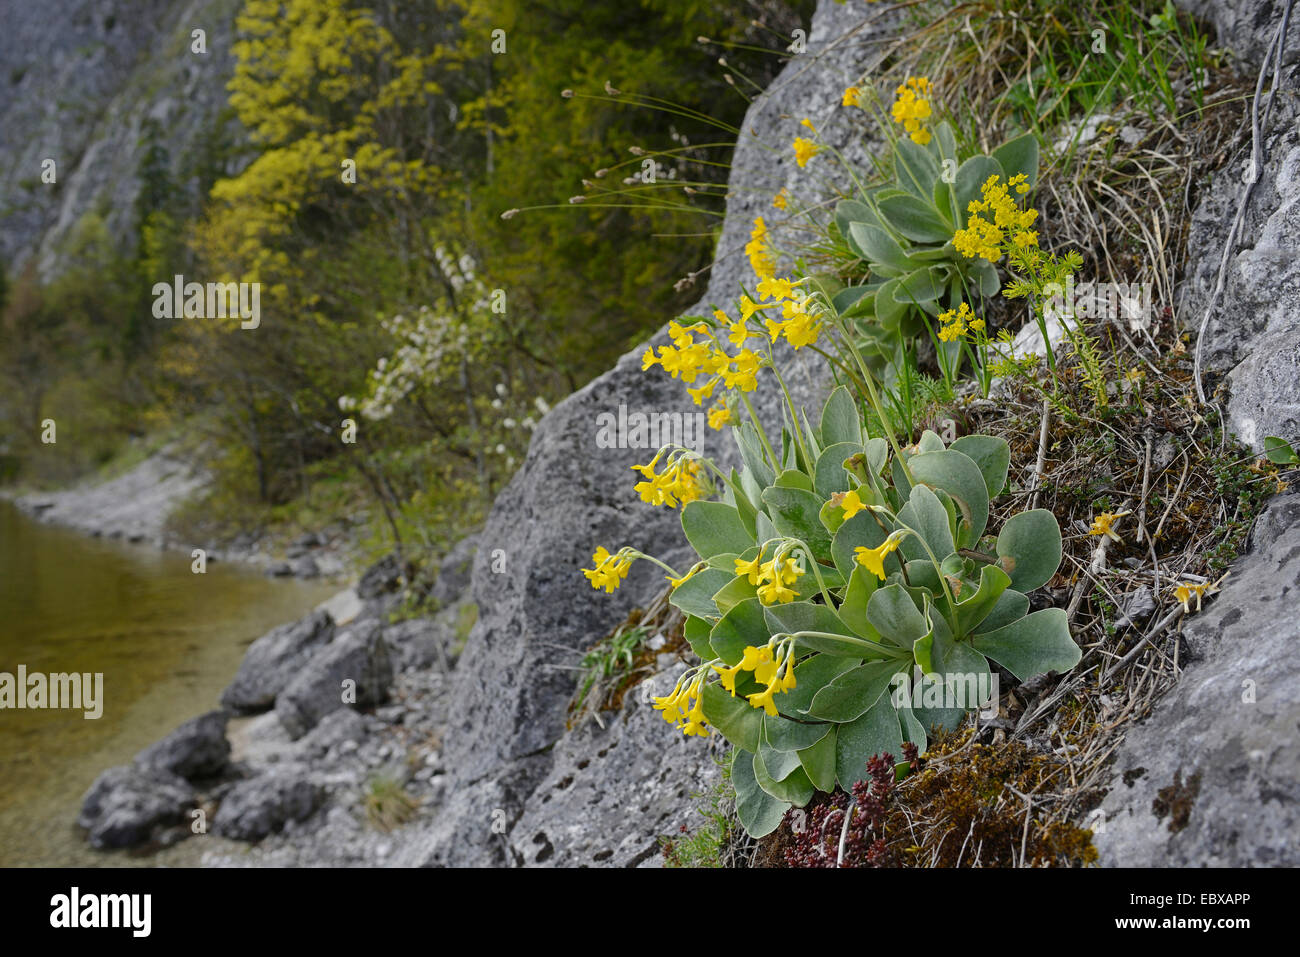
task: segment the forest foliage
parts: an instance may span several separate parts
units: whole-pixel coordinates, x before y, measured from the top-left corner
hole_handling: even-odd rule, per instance
[[[693,300],[696,290],[673,285],[711,257],[734,131],[748,103],[717,63],[717,43],[730,44],[727,66],[763,85],[781,65],[792,29],[806,24],[812,3],[552,0],[245,0],[237,15],[227,110],[198,155],[173,156],[156,124],[142,128],[134,236],[111,236],[98,210],[85,215],[62,250],[58,278],[42,283],[31,266],[7,278],[0,332],[0,441],[8,476],[30,485],[66,481],[112,460],[128,440],[182,434],[215,475],[211,495],[185,518],[218,536],[285,519],[307,523],[340,513],[368,513],[375,546],[437,550],[476,519],[518,463],[539,415]],[[200,282],[260,282],[262,322],[255,331],[224,321],[155,319],[151,288],[177,274]],[[637,175],[648,153],[665,185],[624,201],[618,184]],[[600,170],[606,179],[600,202],[569,203]],[[61,423],[58,450],[40,445],[38,423],[47,416]],[[673,182],[713,185],[689,196]],[[347,419],[356,423],[355,444],[341,440]]]

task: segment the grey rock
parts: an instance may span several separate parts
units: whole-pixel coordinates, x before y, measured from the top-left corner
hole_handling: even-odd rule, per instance
[[[294,575],[294,568],[288,561],[280,561],[269,564],[266,569],[266,575],[273,577],[290,577]]]
[[[145,843],[156,838],[162,829],[185,822],[186,813],[195,805],[195,795],[185,780],[165,770],[134,765],[113,767],[101,773],[84,796],[78,822],[81,827],[87,829],[89,844],[100,849],[122,848]]]
[[[328,612],[319,611],[299,621],[278,627],[255,641],[245,654],[235,678],[222,694],[221,703],[229,709],[246,712],[270,708],[277,696],[301,670],[315,651],[329,642],[334,637],[335,625]]]
[[[530,797],[523,813],[510,832],[510,844],[516,859],[528,866],[573,867],[580,866],[632,867],[657,861],[661,848],[658,837],[677,834],[682,824],[698,824],[695,796],[706,792],[720,780],[720,768],[712,761],[723,746],[717,735],[711,739],[713,748],[699,738],[685,738],[634,694],[626,695],[621,713],[605,716],[605,729],[590,721],[562,739],[553,752],[553,765]],[[657,693],[666,694],[681,671],[680,667],[655,679]]]
[[[456,668],[445,743],[449,797],[436,822],[407,852],[422,863],[500,863],[503,851],[490,834],[467,841],[465,834],[483,832],[483,803],[503,791],[513,802],[499,806],[511,825],[532,806],[526,792],[549,779],[575,678],[567,666],[634,608],[645,604],[664,586],[661,571],[640,562],[613,596],[592,590],[580,575],[596,545],[634,544],[672,564],[690,561],[677,511],[643,506],[633,489],[629,468],[653,456],[653,449],[605,449],[597,445],[599,415],[620,412],[697,413],[682,384],[658,372],[642,373],[639,346],[607,372],[554,408],[536,428],[525,463],[499,498],[479,538],[471,589],[480,615]],[[880,55],[881,41],[902,23],[891,13],[862,26],[861,10],[822,0],[814,18],[806,54],[795,58],[749,110],[733,159],[732,188],[714,267],[695,313],[729,302],[751,274],[743,251],[756,216],[768,216],[774,246],[788,245],[769,198],[784,186],[813,205],[832,196],[828,184],[844,174],[830,162],[800,171],[788,146],[808,116],[851,163],[866,165],[867,144],[838,107],[847,78],[870,70]],[[642,767],[633,786],[620,770],[638,759],[630,746],[593,770],[593,790],[575,786],[570,820],[581,821],[596,790],[603,788],[610,804],[638,805],[637,787],[654,776]],[[600,822],[618,829],[602,837],[565,834],[565,846],[580,848],[602,843],[621,861],[641,854],[659,823],[632,815]],[[820,357],[786,351],[780,358],[796,399],[815,417],[829,387]],[[661,760],[665,776],[678,771],[704,780],[711,771],[708,748],[671,748],[671,730],[660,720],[664,732],[645,760]],[[780,429],[779,391],[771,379],[756,392],[759,416],[770,430]],[[727,466],[738,460],[729,434],[707,431],[701,450]],[[511,831],[510,859],[530,860],[532,835]],[[552,792],[551,804],[567,800],[564,793]],[[664,331],[651,344],[668,341]]]
[[[351,708],[341,708],[324,716],[313,729],[301,738],[296,745],[298,753],[305,759],[318,758],[332,751],[355,750],[361,741],[369,737],[370,729],[366,718]]]
[[[363,599],[372,599],[397,591],[403,580],[403,570],[397,555],[388,555],[373,565],[363,573],[356,587],[357,594]]]
[[[1147,721],[1131,730],[1117,754],[1110,791],[1102,806],[1103,826],[1094,838],[1104,864],[1119,866],[1300,866],[1300,755],[1300,702],[1294,692],[1300,685],[1300,659],[1293,653],[1300,632],[1294,612],[1300,589],[1300,493],[1276,498],[1255,528],[1252,553],[1235,564],[1221,594],[1185,622],[1183,640],[1195,658]]]
[[[276,698],[274,710],[290,736],[296,739],[314,727],[326,714],[343,707],[343,681],[354,681],[357,706],[380,704],[386,699],[393,676],[392,664],[378,624],[371,623],[347,630],[312,657]]]
[[[216,776],[226,767],[232,747],[225,736],[229,713],[223,710],[215,710],[187,721],[170,734],[141,752],[135,757],[135,763],[144,767],[165,771],[190,781]]]
[[[310,779],[307,769],[299,765],[286,765],[263,773],[239,783],[224,796],[213,820],[213,831],[218,835],[236,840],[255,841],[283,828],[288,822],[303,820],[319,807],[324,796],[322,788]]]
[[[308,555],[300,558],[293,562],[292,567],[292,572],[295,577],[306,579],[310,579],[319,577],[321,573],[320,569],[315,559]]]
[[[479,538],[476,534],[461,539],[443,558],[439,566],[437,578],[429,596],[441,606],[447,606],[457,601],[466,591],[470,583],[474,556],[477,550]]]

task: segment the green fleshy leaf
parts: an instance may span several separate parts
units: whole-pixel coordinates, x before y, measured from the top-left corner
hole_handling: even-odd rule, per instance
[[[889,697],[885,695],[855,721],[837,726],[836,739],[836,775],[841,787],[847,790],[859,781],[866,779],[866,761],[874,755],[892,754],[897,759],[902,754],[902,734],[898,716]]]
[[[985,435],[969,435],[960,437],[953,442],[950,448],[966,455],[973,460],[981,472],[990,500],[1000,494],[1005,486],[1010,462],[1010,452],[1009,445],[1004,439]]]
[[[1017,513],[1005,523],[998,537],[996,549],[1002,569],[1010,576],[1011,587],[1021,592],[1029,592],[1044,585],[1056,573],[1062,557],[1060,529],[1054,515],[1044,508]]]
[[[831,556],[831,536],[822,523],[819,516],[823,501],[813,492],[795,488],[780,488],[775,486],[764,490],[763,499],[778,534],[803,540],[812,550],[815,558],[828,560]]]
[[[1002,595],[1010,585],[1010,578],[999,568],[986,564],[981,570],[979,587],[963,600],[959,595],[956,607],[956,618],[960,636],[969,635],[993,611]]]
[[[763,711],[754,708],[742,697],[734,697],[717,682],[705,684],[701,694],[701,706],[708,724],[718,730],[729,743],[738,748],[756,751],[761,741]]]
[[[867,618],[885,639],[901,647],[910,648],[916,640],[930,632],[929,623],[906,590],[900,584],[890,584],[876,590],[868,602]]]
[[[831,724],[796,721],[780,716],[763,715],[765,741],[771,749],[781,752],[795,752],[811,746],[822,739],[832,728]]]
[[[861,660],[816,653],[795,666],[796,687],[788,691],[775,694],[773,700],[780,714],[797,721],[807,721],[806,711],[816,693],[838,675],[857,666]]]
[[[995,149],[992,154],[1004,171],[1005,179],[1009,180],[1022,173],[1026,175],[1026,182],[1031,188],[1036,185],[1039,162],[1039,146],[1037,136],[1032,133],[1026,133],[1008,141]]]
[[[809,717],[839,723],[847,723],[855,720],[876,703],[888,689],[893,677],[900,669],[900,663],[897,659],[867,663],[838,676],[815,695],[809,709]]]
[[[715,656],[710,641],[710,635],[713,627],[712,623],[704,619],[691,615],[687,615],[684,622],[683,629],[684,636],[690,645],[693,652],[702,660],[707,661]]]
[[[736,604],[712,627],[709,643],[713,654],[700,656],[704,661],[716,656],[720,658],[729,666],[734,666],[742,660],[745,646],[763,646],[771,637],[761,603],[758,598],[750,598]]]
[[[971,633],[978,634],[996,630],[1022,618],[1027,614],[1030,604],[1027,596],[1015,590],[1009,589],[1004,591],[982,622],[972,628]]]
[[[702,559],[721,553],[740,553],[756,544],[753,536],[745,526],[736,508],[719,502],[691,501],[681,511],[681,522],[686,538]]]
[[[880,201],[880,211],[896,231],[913,242],[926,243],[945,243],[953,236],[953,229],[941,216],[931,201],[933,188],[925,200],[913,195],[894,197]]]
[[[848,389],[844,386],[837,386],[831,393],[823,407],[820,420],[819,433],[823,447],[827,447],[840,443],[848,443],[860,446],[864,440],[857,405]]]
[[[909,457],[908,465],[916,482],[930,486],[934,490],[943,489],[958,507],[962,515],[957,545],[963,547],[977,543],[988,521],[989,498],[980,469],[969,457],[958,451],[949,449],[944,451],[927,452]]]
[[[791,803],[777,800],[761,788],[757,780],[754,767],[755,757],[750,751],[738,750],[734,753],[731,771],[731,778],[736,794],[736,813],[748,835],[754,838],[766,836],[779,826]]]
[[[735,576],[724,570],[713,568],[705,568],[674,589],[670,598],[670,603],[687,614],[708,619],[718,619],[721,613],[714,602],[712,596]]]
[[[782,780],[777,780],[768,772],[761,752],[755,755],[753,762],[753,771],[756,781],[761,789],[778,800],[794,806],[804,806],[812,796],[814,789],[808,777],[796,760],[794,770]],[[789,757],[798,759],[796,754]]]
[[[911,491],[907,505],[898,513],[899,523],[916,531],[925,545],[913,535],[905,536],[899,547],[906,558],[920,562],[931,561],[925,547],[926,544],[937,558],[942,558],[954,552],[953,531],[949,523],[949,514],[933,491],[925,485],[918,484]]]
[[[1074,667],[1081,659],[1081,651],[1070,635],[1065,610],[1057,608],[1049,608],[1029,615],[1000,629],[976,636],[971,641],[972,647],[1005,668],[1023,682],[1036,675],[1054,671],[1062,674]]]
[[[800,762],[813,785],[819,790],[829,792],[835,788],[836,780],[835,766],[837,730],[834,725],[826,725],[831,730],[816,743],[798,752]]]

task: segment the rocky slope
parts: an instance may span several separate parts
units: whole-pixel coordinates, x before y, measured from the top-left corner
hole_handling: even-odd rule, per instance
[[[612,597],[592,591],[578,574],[595,546],[631,543],[671,561],[685,554],[676,514],[639,503],[627,469],[647,456],[643,449],[600,450],[594,441],[600,412],[691,410],[680,384],[640,369],[639,348],[543,419],[520,473],[500,497],[478,542],[468,586],[457,574],[471,547],[447,564],[438,589],[447,607],[436,619],[387,626],[383,586],[364,589],[361,610],[308,620],[259,640],[225,702],[250,712],[220,737],[236,741],[227,757],[212,732],[228,715],[207,716],[105,778],[88,797],[85,820],[92,833],[160,836],[183,826],[195,805],[211,810],[215,833],[204,859],[211,864],[646,865],[657,863],[658,839],[694,818],[693,794],[706,789],[718,774],[709,745],[672,733],[635,692],[604,722],[566,731],[565,718],[579,655],[662,588],[660,575],[643,564]],[[1294,594],[1300,586],[1300,495],[1276,499],[1255,529],[1250,550],[1206,612],[1188,619],[1180,637],[1183,680],[1120,747],[1096,840],[1105,865],[1294,863],[1300,772],[1296,687]],[[1208,368],[1227,378],[1233,421],[1294,435],[1300,358],[1294,326],[1295,167],[1294,77],[1289,67],[1264,132],[1266,161],[1207,341]],[[784,185],[804,197],[824,196],[825,184],[794,166],[787,146],[806,115],[840,145],[850,162],[862,162],[871,146],[834,118],[842,87],[872,66],[895,27],[854,5],[821,0],[805,55],[796,58],[750,110],[735,155],[727,218],[700,310],[730,299],[748,270],[741,251],[755,215],[771,216],[770,196]],[[1194,331],[1212,287],[1243,183],[1224,174],[1200,194],[1193,222],[1182,318]],[[1282,4],[1244,3],[1232,8],[1188,2],[1214,18],[1244,64],[1259,64]],[[416,808],[410,822],[388,834],[366,825],[365,794],[379,771],[395,777]],[[374,713],[358,714],[337,700],[340,677],[362,678]],[[827,387],[809,363],[795,371],[796,401],[815,404]],[[653,685],[665,691],[681,664],[664,655]],[[705,452],[727,458],[732,452],[711,436]],[[479,617],[457,657],[470,608]],[[246,852],[225,839],[260,840]],[[1240,169],[1249,144],[1225,168]]]
[[[1256,523],[1249,553],[1236,564],[1222,592],[1203,614],[1188,619],[1181,632],[1184,675],[1147,721],[1130,732],[1114,763],[1114,775],[1096,840],[1104,863],[1125,866],[1300,866],[1300,734],[1300,706],[1293,691],[1300,686],[1300,662],[1293,652],[1300,628],[1295,612],[1300,580],[1300,491],[1277,497]],[[1261,104],[1260,144],[1264,158],[1235,245],[1230,247],[1224,291],[1208,323],[1204,349],[1209,371],[1227,379],[1227,416],[1238,435],[1259,450],[1265,434],[1300,435],[1300,162],[1299,101],[1300,22],[1293,18],[1285,39],[1277,93]],[[1245,142],[1193,213],[1181,319],[1195,331],[1212,296],[1234,218],[1248,184],[1237,173],[1247,167],[1251,143]],[[1252,0],[1235,4],[1184,2],[1187,9],[1210,17],[1248,75],[1256,76],[1277,34],[1285,3]]]
[[[131,239],[140,168],[147,148],[146,124],[156,124],[158,144],[166,150],[169,176],[184,190],[196,194],[200,163],[213,161],[215,144],[238,139],[238,131],[223,114],[225,86],[234,64],[229,49],[237,0],[51,0],[37,4],[14,0],[0,0],[0,89],[0,261],[12,276],[32,262],[47,278],[56,268],[58,248],[86,213],[103,214],[111,237],[118,243]],[[204,29],[207,53],[192,53],[191,33]],[[56,182],[42,182],[43,161],[54,159]]]

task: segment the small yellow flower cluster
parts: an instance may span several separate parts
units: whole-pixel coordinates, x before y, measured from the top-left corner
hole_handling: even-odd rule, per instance
[[[788,208],[789,194],[787,189],[784,187],[773,197],[772,205],[776,208],[783,211]]]
[[[912,141],[920,145],[927,145],[931,138],[931,132],[922,124],[932,116],[932,110],[929,99],[930,87],[928,77],[910,77],[896,89],[896,99],[891,112],[893,119],[902,125]]]
[[[862,93],[860,88],[856,86],[849,86],[844,91],[841,105],[846,107],[853,106],[861,106],[862,100]]]
[[[766,278],[774,273],[776,264],[775,257],[766,244],[767,227],[763,218],[757,217],[750,235],[750,241],[745,248],[745,252],[756,275],[761,278]]]
[[[798,137],[793,141],[792,145],[795,155],[797,165],[802,169],[822,148],[814,142],[803,137]]]
[[[653,708],[663,713],[663,718],[681,729],[686,736],[708,736],[710,732],[705,720],[702,708],[702,691],[706,672],[702,669],[689,681],[685,674],[669,695],[655,698]]]
[[[1039,216],[1037,210],[1030,208],[1021,210],[1009,193],[1012,188],[1019,196],[1029,191],[1026,174],[1021,173],[1004,184],[1000,183],[1001,177],[996,174],[990,176],[981,187],[982,200],[972,200],[968,205],[968,211],[971,215],[966,228],[956,232],[953,239],[954,247],[967,258],[982,258],[996,263],[1001,257],[1004,245],[1009,237],[1011,245],[1020,249],[1037,246],[1037,232],[1029,229]],[[979,214],[992,214],[990,219]]]
[[[822,325],[819,317],[810,310],[807,297],[797,288],[797,284],[787,279],[779,279],[768,277],[758,283],[756,291],[764,300],[773,300],[756,306],[746,297],[742,297],[741,304],[742,318],[746,318],[756,310],[781,307],[782,320],[770,316],[764,322],[772,342],[783,335],[794,349],[817,343]]]
[[[891,533],[881,545],[875,548],[868,548],[864,546],[855,547],[855,557],[857,562],[874,574],[882,581],[886,579],[883,562],[886,557],[897,549],[904,533],[897,531]]]
[[[703,497],[705,492],[701,478],[701,468],[698,461],[686,453],[682,452],[670,457],[662,473],[656,474],[656,469],[662,450],[648,464],[631,466],[644,476],[644,480],[636,484],[635,488],[644,503],[659,506],[676,507],[679,502],[684,505]]]
[[[653,347],[648,347],[642,357],[642,371],[658,364],[673,377],[692,384],[702,374],[708,377],[704,384],[687,392],[699,406],[710,398],[719,382],[726,388],[749,392],[757,388],[757,373],[762,364],[762,356],[745,347],[733,355],[724,350],[711,329],[701,321],[685,328],[673,321],[667,329],[673,344],[660,347],[657,357]],[[730,341],[739,346],[753,334],[745,327],[745,321],[756,307],[751,303],[747,314],[745,306],[748,300],[742,300],[742,320],[732,324],[724,312],[715,312],[715,320],[731,328]],[[724,397],[709,413],[709,424],[716,429],[734,420]],[[698,333],[706,338],[697,342],[694,337]]]
[[[940,340],[946,342],[953,342],[960,338],[969,331],[977,332],[983,330],[986,322],[981,318],[975,316],[967,303],[963,302],[956,309],[952,309],[940,314],[939,320],[942,325],[938,334]]]
[[[1181,603],[1184,613],[1191,613],[1190,602],[1194,597],[1197,612],[1202,611],[1202,600],[1204,596],[1214,594],[1219,591],[1219,586],[1227,576],[1226,574],[1217,581],[1196,584],[1180,583],[1175,589],[1175,598]]]
[[[735,573],[737,577],[747,577],[750,584],[758,586],[757,594],[762,604],[766,605],[787,603],[795,600],[797,595],[790,587],[805,573],[796,560],[788,557],[782,560],[779,554],[764,564],[761,549],[759,555],[748,562],[739,558],[734,560]]]
[[[794,675],[794,642],[789,642],[782,661],[778,661],[779,651],[768,645],[762,647],[746,646],[742,660],[735,666],[723,668],[715,664],[711,667],[720,675],[719,683],[734,696],[736,677],[743,671],[753,672],[756,680],[767,687],[762,691],[749,694],[745,696],[753,708],[763,708],[767,715],[774,717],[778,714],[773,698],[776,692],[786,692],[796,687],[796,679]]]
[[[603,587],[607,593],[612,593],[627,575],[634,557],[626,547],[613,555],[602,546],[597,548],[592,557],[595,567],[591,569],[583,569],[583,573],[591,583],[593,588],[598,590]]]

